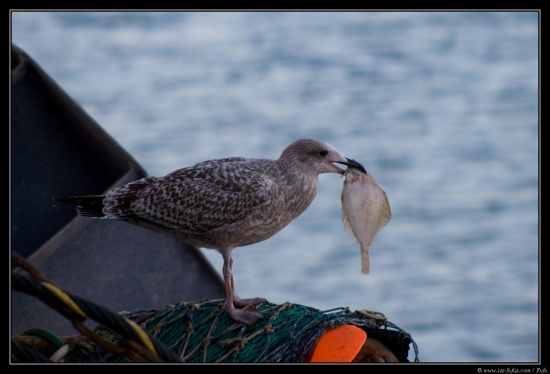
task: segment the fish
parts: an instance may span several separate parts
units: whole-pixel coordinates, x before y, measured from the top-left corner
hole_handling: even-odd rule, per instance
[[[343,176],[344,176],[343,188],[341,193],[342,213],[342,219],[344,228],[354,241],[360,244],[361,272],[366,275],[370,273],[370,257],[369,250],[371,245],[373,245],[375,237],[378,233],[391,219],[391,210],[387,195],[373,176],[359,163],[351,159]]]

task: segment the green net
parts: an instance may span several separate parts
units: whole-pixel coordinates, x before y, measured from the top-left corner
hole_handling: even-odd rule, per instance
[[[388,321],[383,314],[376,312],[358,311],[352,312],[347,308],[337,308],[325,311],[297,304],[286,303],[278,305],[274,304],[259,305],[258,309],[265,318],[250,326],[235,322],[225,311],[223,299],[194,302],[183,302],[160,309],[137,310],[120,314],[134,321],[178,355],[183,362],[205,362],[209,363],[230,362],[256,363],[261,362],[305,362],[313,351],[320,337],[329,329],[346,324],[354,325],[367,331],[368,336],[376,337],[385,343],[401,362],[408,362],[409,345],[412,343],[417,353],[416,345],[409,334]],[[78,361],[97,362],[125,362],[125,358],[102,353],[97,348],[94,353],[89,353]],[[99,325],[95,331],[109,341],[116,342],[119,338],[118,334]]]

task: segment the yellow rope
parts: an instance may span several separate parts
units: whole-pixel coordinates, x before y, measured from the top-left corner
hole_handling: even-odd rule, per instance
[[[82,317],[87,319],[88,318],[89,318],[68,295],[63,291],[54,285],[47,282],[42,282],[42,285],[49,289],[51,291],[60,299],[72,310]]]
[[[154,345],[149,336],[138,324],[131,320],[127,318],[124,318],[129,325],[130,326],[131,326],[140,337],[141,340],[145,347],[156,356],[158,356],[158,354],[154,346]]]

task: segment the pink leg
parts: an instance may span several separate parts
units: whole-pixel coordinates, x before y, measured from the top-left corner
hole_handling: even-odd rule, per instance
[[[258,311],[254,305],[254,300],[256,303],[265,302],[265,300],[260,298],[250,299],[236,299],[234,291],[234,283],[232,271],[233,260],[231,256],[231,249],[222,251],[223,261],[223,275],[225,284],[226,296],[226,307],[229,314],[236,321],[249,325],[254,324],[258,319],[263,318],[262,314]],[[236,310],[235,305],[244,306],[244,307]]]

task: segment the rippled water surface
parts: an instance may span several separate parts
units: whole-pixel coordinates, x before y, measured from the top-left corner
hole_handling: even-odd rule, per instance
[[[342,306],[380,311],[396,324],[413,335],[423,362],[529,362],[539,361],[539,183],[538,60],[539,14],[535,12],[453,12],[233,13],[167,12],[124,13],[58,12],[12,12],[12,41],[27,53],[152,175],[159,176],[206,159],[233,156],[277,158],[285,146],[301,136],[323,138],[349,157],[361,162],[387,192],[394,218],[379,234],[371,252],[371,272],[367,277],[360,272],[359,246],[342,230],[340,196],[343,180],[334,174],[321,176],[318,196],[307,211],[272,239],[234,251],[236,291],[243,297],[262,296],[275,303],[289,301],[324,309]],[[221,270],[221,256],[214,251],[203,251],[216,269]]]

